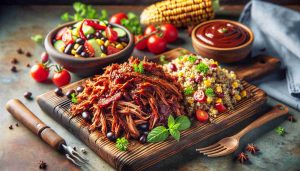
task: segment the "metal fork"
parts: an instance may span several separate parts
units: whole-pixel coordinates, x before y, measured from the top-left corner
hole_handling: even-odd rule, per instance
[[[216,143],[207,147],[197,149],[195,150],[209,157],[218,157],[227,155],[232,153],[238,148],[239,144],[240,138],[250,131],[274,119],[287,114],[289,109],[285,106],[281,104],[278,104],[275,106],[268,112],[250,124],[238,133],[230,137],[227,137],[222,139]]]
[[[6,109],[19,121],[25,126],[30,129],[33,133],[37,135],[45,142],[53,148],[65,154],[66,158],[76,165],[76,166],[81,167],[89,161],[87,159],[83,157],[70,146],[67,145],[64,139],[60,136],[53,130],[43,122],[26,107],[20,100],[16,99],[11,99],[13,100],[8,101],[6,105]]]

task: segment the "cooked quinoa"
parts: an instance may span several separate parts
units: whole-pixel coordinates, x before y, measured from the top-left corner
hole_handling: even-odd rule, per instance
[[[243,98],[247,97],[248,94],[241,83],[236,77],[235,73],[219,66],[217,62],[211,59],[201,58],[203,57],[192,55],[185,55],[177,58],[173,60],[169,63],[164,65],[164,69],[173,75],[178,78],[178,82],[182,85],[185,95],[185,105],[187,109],[188,114],[190,115],[194,114],[196,110],[203,110],[207,112],[211,117],[216,117],[220,113],[225,111],[228,109],[233,109],[235,104]]]

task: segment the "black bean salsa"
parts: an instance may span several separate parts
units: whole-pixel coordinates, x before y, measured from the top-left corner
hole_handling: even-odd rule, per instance
[[[118,52],[125,48],[128,44],[129,40],[127,33],[123,29],[116,27],[112,26],[112,25],[105,21],[91,20],[86,19],[71,26],[62,28],[55,36],[52,41],[55,48],[59,51],[66,54],[71,55],[75,57],[82,57],[86,58],[95,57],[104,57]]]

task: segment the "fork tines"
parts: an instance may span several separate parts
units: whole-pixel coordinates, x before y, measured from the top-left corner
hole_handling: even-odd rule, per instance
[[[65,154],[68,160],[69,160],[77,166],[82,167],[83,165],[84,164],[88,162],[88,160],[87,159],[83,157],[71,147],[63,144],[64,145],[62,145],[65,152]]]
[[[203,154],[208,156],[209,157],[217,157],[225,155],[227,152],[226,150],[227,148],[223,146],[218,143],[211,145],[207,147],[197,149],[195,150]]]

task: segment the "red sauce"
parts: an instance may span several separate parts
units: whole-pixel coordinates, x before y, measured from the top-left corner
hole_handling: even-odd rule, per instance
[[[204,25],[199,28],[196,32],[196,37],[202,42],[210,46],[216,47],[219,48],[230,48],[239,46],[245,43],[249,40],[249,34],[246,30],[239,26],[235,24],[227,22],[221,21],[217,21],[215,22],[211,22]]]

